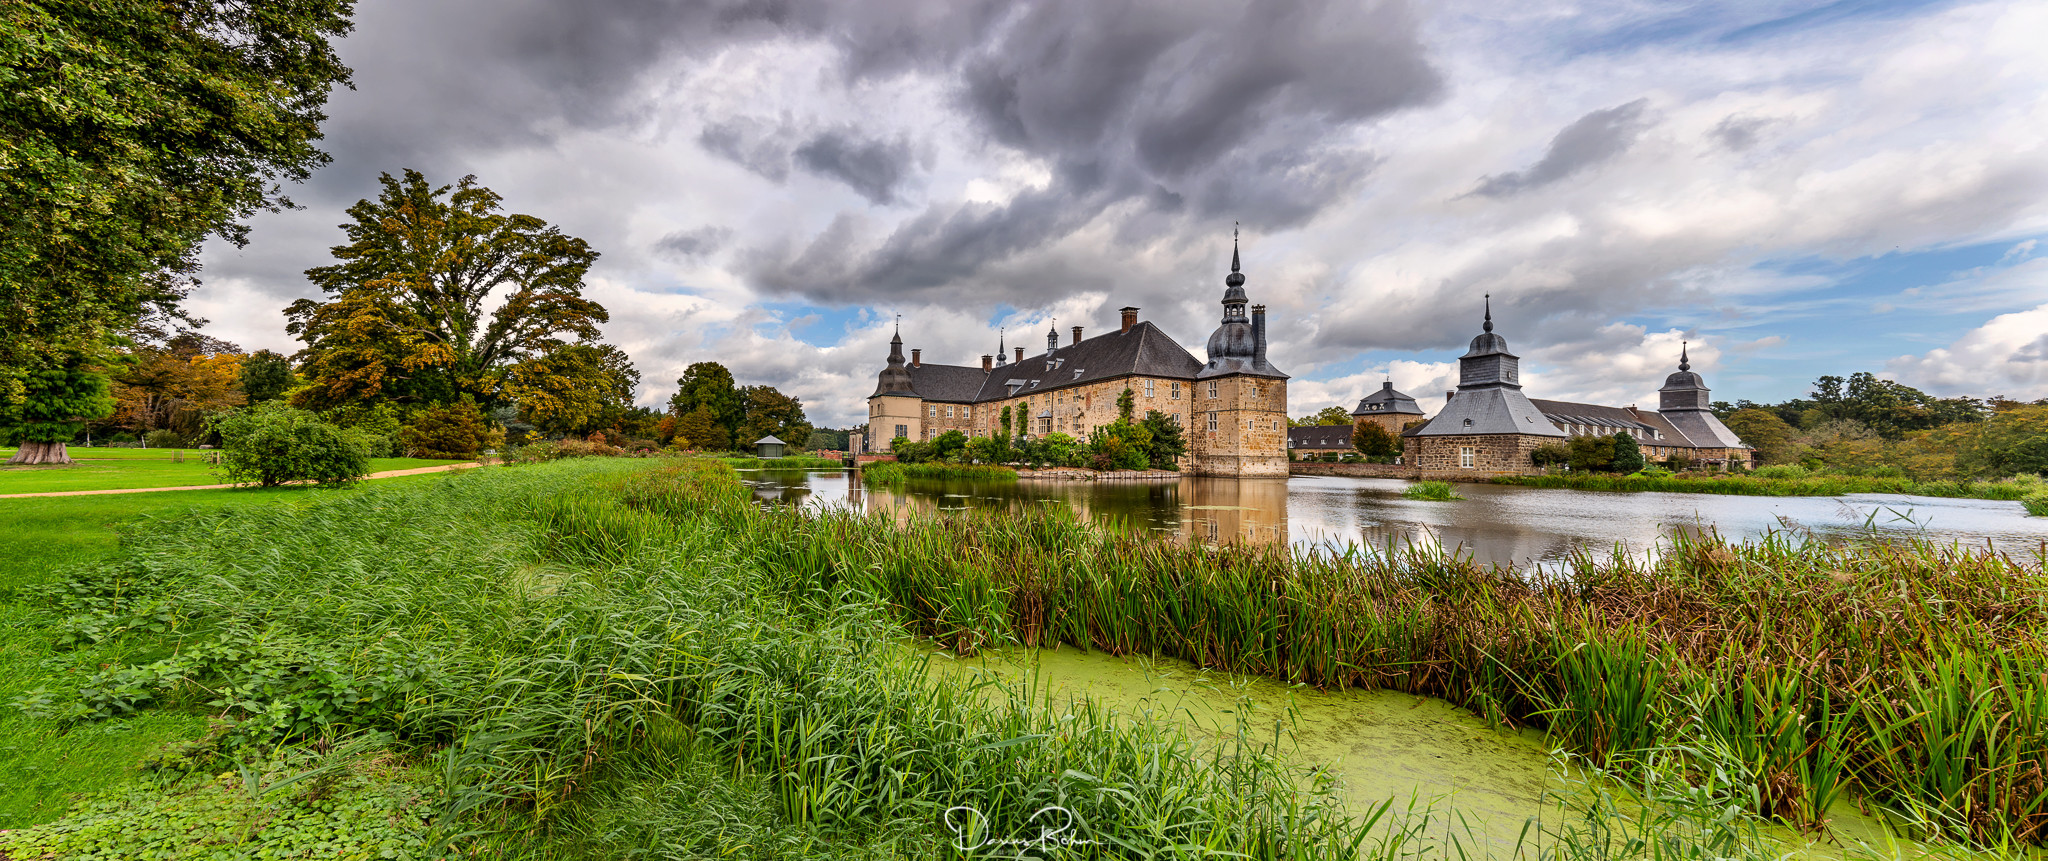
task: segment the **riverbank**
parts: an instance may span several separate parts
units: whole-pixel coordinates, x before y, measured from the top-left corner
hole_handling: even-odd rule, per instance
[[[990,482],[1014,482],[1020,477],[1019,471],[1010,467],[997,465],[940,463],[918,463],[910,464],[893,461],[878,461],[864,464],[861,468],[861,478],[865,483],[880,484],[899,484],[912,480],[956,480]]]
[[[2048,483],[2036,476],[1986,481],[1952,480],[1916,481],[1908,478],[1831,475],[1811,475],[1792,478],[1681,473],[1667,476],[1596,474],[1564,474],[1492,477],[1492,483],[1515,486],[1618,492],[1664,492],[1762,496],[1836,496],[1859,493],[1887,493],[1944,498],[1969,498],[2014,501],[2048,490]]]
[[[1151,718],[1053,706],[1028,686],[970,691],[933,681],[892,647],[905,630],[964,654],[1003,643],[1080,645],[1120,655],[1161,654],[1292,683],[1442,696],[1498,724],[1534,727],[1619,774],[1718,773],[1732,777],[1699,798],[1710,823],[1730,803],[1809,826],[1847,791],[1953,837],[2038,839],[2044,751],[2041,630],[2048,594],[2039,571],[1990,554],[1911,548],[1689,542],[1658,564],[1582,558],[1564,580],[1538,581],[1437,553],[1381,559],[1181,545],[1086,528],[1061,509],[912,518],[898,527],[846,512],[759,507],[726,466],[705,462],[587,461],[479,471],[426,485],[330,497],[296,509],[170,519],[132,534],[120,560],[53,582],[36,623],[74,649],[35,666],[48,680],[33,708],[82,728],[154,713],[222,714],[235,722],[163,767],[204,782],[279,744],[329,757],[322,775],[430,776],[408,819],[478,855],[604,857],[681,844],[716,849],[793,836],[820,851],[941,855],[932,811],[965,804],[989,814],[994,834],[1026,833],[1045,804],[1070,804],[1101,844],[1078,858],[1157,854],[1188,841],[1257,857],[1381,857],[1406,850],[1271,752],[1278,728],[1248,726],[1219,746],[1198,742]],[[88,823],[7,834],[0,847],[21,854],[124,839],[184,791],[157,780]],[[1546,846],[1495,853],[1500,857],[1579,857],[1622,812],[1557,816],[1535,826]],[[1639,837],[1739,857],[1769,857],[1768,847],[1675,820]],[[307,795],[308,776],[263,803],[346,808],[359,798]],[[1999,727],[1997,744],[1955,743],[1971,727]]]

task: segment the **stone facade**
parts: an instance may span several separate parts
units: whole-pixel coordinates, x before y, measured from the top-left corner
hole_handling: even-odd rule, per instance
[[[1231,376],[1196,382],[1198,397],[1189,434],[1189,461],[1196,475],[1263,477],[1285,476],[1289,473],[1286,451],[1286,382],[1247,376]]]
[[[1475,434],[1420,437],[1411,437],[1408,441],[1408,452],[1404,460],[1425,473],[1444,472],[1476,475],[1529,474],[1538,472],[1529,456],[1539,445],[1557,441],[1552,438],[1518,434]]]

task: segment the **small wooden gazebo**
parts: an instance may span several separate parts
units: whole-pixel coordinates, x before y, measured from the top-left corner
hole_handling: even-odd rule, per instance
[[[770,434],[756,441],[757,457],[765,459],[780,458],[785,455],[787,443]]]

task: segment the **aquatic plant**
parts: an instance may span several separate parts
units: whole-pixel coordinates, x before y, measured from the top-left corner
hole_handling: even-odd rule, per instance
[[[863,482],[874,484],[900,484],[912,479],[925,480],[1016,481],[1018,473],[1014,468],[992,464],[920,463],[905,463],[890,461],[879,461],[863,465],[861,472]]]
[[[1456,493],[1451,483],[1446,481],[1420,481],[1412,484],[1403,490],[1401,495],[1406,499],[1433,501],[1446,501],[1461,500],[1465,498]]]

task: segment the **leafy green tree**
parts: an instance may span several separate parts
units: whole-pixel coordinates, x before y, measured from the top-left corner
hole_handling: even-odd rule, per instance
[[[1611,471],[1614,464],[1614,438],[1609,436],[1593,435],[1572,438],[1569,445],[1570,453],[1569,465],[1575,472],[1596,472]]]
[[[1958,465],[1971,474],[2001,476],[2028,473],[2048,475],[2048,406],[2032,405],[2010,408],[2000,412],[1985,422],[1974,433],[1970,433],[1958,456]]]
[[[248,215],[291,205],[280,186],[302,180],[329,158],[316,147],[328,92],[350,78],[329,43],[349,31],[352,0],[101,2],[14,1],[0,4],[0,237],[0,308],[6,309],[6,337],[0,337],[0,409],[19,409],[33,371],[74,372],[73,351],[92,351],[147,314],[178,315],[176,304],[189,291],[199,243],[212,235],[243,244]]]
[[[255,403],[282,398],[297,381],[288,358],[271,350],[260,350],[242,359],[238,381],[248,403]]]
[[[1638,443],[1632,435],[1624,432],[1613,435],[1613,455],[1612,468],[1617,472],[1629,474],[1641,471],[1647,466],[1647,461]]]
[[[112,414],[116,404],[108,380],[83,352],[70,352],[59,365],[23,373],[21,394],[11,401],[0,403],[0,435],[19,447],[9,464],[69,464],[67,443],[83,430],[86,422]]]
[[[1167,414],[1157,410],[1147,411],[1142,427],[1150,434],[1150,444],[1148,453],[1149,465],[1155,469],[1177,469],[1179,459],[1187,453],[1186,438],[1180,423]]]
[[[1345,426],[1353,423],[1353,416],[1341,406],[1329,406],[1312,415],[1296,420],[1290,420],[1289,426],[1296,427]]]
[[[939,434],[930,441],[930,460],[943,462],[959,462],[967,449],[968,437],[956,428]]]
[[[1566,444],[1554,442],[1540,444],[1530,452],[1531,461],[1535,466],[1548,468],[1552,466],[1570,463],[1571,457],[1571,450]]]
[[[678,380],[678,392],[670,398],[669,407],[672,415],[683,416],[702,408],[708,409],[713,420],[721,426],[729,437],[738,432],[746,418],[747,403],[729,370],[718,362],[698,362],[690,365]]]
[[[1377,463],[1388,463],[1403,451],[1403,440],[1397,435],[1389,431],[1376,421],[1359,421],[1354,428],[1352,438],[1354,449],[1370,462]]]
[[[608,344],[567,344],[507,369],[503,392],[519,406],[523,418],[544,433],[582,435],[605,428],[614,428],[630,405],[640,376],[625,353]],[[629,435],[644,437],[652,434],[651,426],[643,433]]]
[[[731,435],[719,422],[709,407],[699,406],[679,419],[677,425],[677,436],[687,441],[688,448],[703,451],[729,451],[734,449]]]
[[[1118,421],[1091,431],[1088,447],[1092,467],[1101,470],[1135,470],[1147,468],[1151,462],[1152,434],[1143,426],[1124,421]]]
[[[322,485],[345,485],[360,479],[368,473],[368,455],[358,440],[310,412],[272,401],[214,416],[209,423],[212,430],[220,435],[223,451],[221,465],[229,480],[235,483],[253,483],[268,487],[295,481],[309,481]]]
[[[812,427],[809,423],[799,400],[781,393],[772,386],[761,385],[743,387],[741,391],[746,408],[740,434],[735,443],[740,446],[750,446],[757,440],[770,435],[785,441],[808,439]]]
[[[1724,424],[1746,444],[1757,450],[1759,459],[1764,465],[1772,465],[1796,463],[1799,459],[1798,431],[1771,410],[1756,406],[1749,406],[1730,413],[1724,420]]]
[[[452,186],[433,187],[418,171],[406,170],[402,180],[383,173],[378,199],[360,201],[347,211],[354,221],[343,226],[350,243],[331,250],[338,263],[305,271],[328,299],[301,299],[286,309],[287,331],[304,341],[301,372],[309,385],[295,397],[300,406],[323,408],[378,399],[427,404],[451,402],[466,395],[487,408],[501,403],[504,378],[514,366],[548,356],[573,341],[594,342],[609,313],[583,295],[583,279],[599,253],[535,216],[501,212],[502,198],[467,175]],[[486,305],[499,294],[504,300],[487,313]]]
[[[1006,451],[1001,440],[995,437],[975,437],[967,440],[964,452],[966,458],[976,463],[989,464],[1004,462]]]

